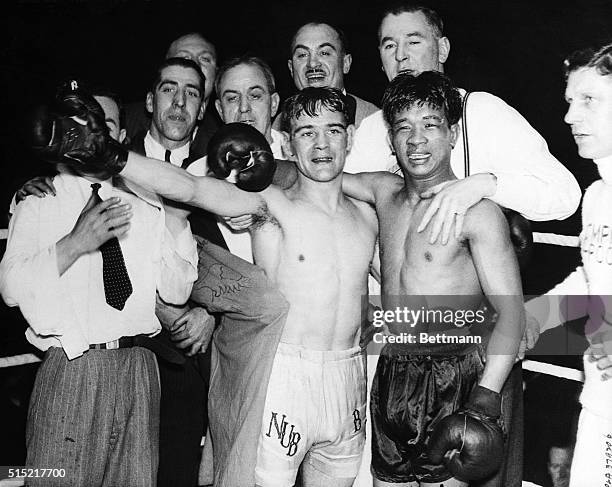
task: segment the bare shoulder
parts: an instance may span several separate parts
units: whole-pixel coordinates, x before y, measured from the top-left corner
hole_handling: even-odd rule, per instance
[[[495,203],[487,199],[483,199],[468,210],[465,216],[463,233],[469,238],[481,237],[494,238],[498,237],[503,239],[507,239],[509,235],[508,225],[501,208]]]

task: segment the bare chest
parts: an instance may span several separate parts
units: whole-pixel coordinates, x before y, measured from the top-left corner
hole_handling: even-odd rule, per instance
[[[438,242],[434,244],[429,243],[431,224],[421,232],[416,232],[426,209],[426,204],[417,204],[414,208],[405,203],[404,205],[387,205],[386,212],[379,211],[380,247],[381,270],[384,292],[388,294],[444,292],[445,283],[461,278],[461,272],[474,272],[467,242],[452,236],[446,246]]]
[[[268,263],[267,267],[273,270],[279,280],[296,280],[309,281],[314,287],[324,279],[332,279],[336,281],[354,281],[367,273],[372,259],[376,237],[376,228],[359,211],[343,210],[330,215],[309,206],[294,205],[291,209],[277,217],[277,223],[261,229],[256,237],[260,242],[255,244],[258,250],[255,257]]]

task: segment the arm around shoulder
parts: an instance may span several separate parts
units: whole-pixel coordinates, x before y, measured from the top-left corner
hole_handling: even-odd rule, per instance
[[[377,200],[377,195],[381,192],[388,192],[398,184],[403,184],[403,180],[400,177],[384,171],[378,172],[364,172],[355,174],[343,173],[342,187],[342,191],[348,196],[371,204],[375,204]]]

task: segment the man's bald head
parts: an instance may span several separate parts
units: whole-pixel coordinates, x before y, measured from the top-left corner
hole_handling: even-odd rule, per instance
[[[213,84],[216,76],[217,68],[217,55],[215,46],[200,34],[193,31],[178,38],[171,43],[166,54],[166,58],[179,57],[190,59],[198,64],[206,79],[206,83],[204,95],[204,99],[208,100],[213,90]]]

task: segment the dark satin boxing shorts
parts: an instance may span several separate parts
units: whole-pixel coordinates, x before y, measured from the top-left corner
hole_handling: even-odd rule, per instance
[[[437,421],[454,412],[467,401],[472,389],[477,383],[484,368],[483,359],[484,353],[480,348],[470,349],[467,353],[448,355],[418,355],[407,353],[405,345],[385,345],[380,355],[371,391],[372,449],[372,474],[379,480],[393,483],[421,481],[426,482],[442,482],[452,477],[443,465],[432,465],[426,453],[426,444]]]

